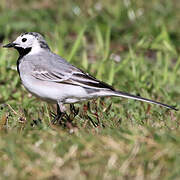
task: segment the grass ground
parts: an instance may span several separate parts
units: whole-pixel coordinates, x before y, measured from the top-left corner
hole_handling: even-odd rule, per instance
[[[180,113],[156,106],[127,99],[113,98],[105,98],[74,105],[79,109],[79,114],[73,121],[75,128],[69,127],[65,128],[55,125],[51,125],[50,111],[56,111],[54,107],[32,96],[22,87],[16,68],[17,52],[0,48],[0,179],[106,179],[135,179],[139,180],[148,179],[180,179]],[[72,63],[100,79],[112,85],[117,89],[180,107],[180,69],[180,59],[179,55],[180,49],[180,40],[179,21],[180,13],[178,0],[128,1],[109,0],[97,1],[60,1],[56,0],[34,1],[17,0],[16,2],[1,0],[0,5],[0,38],[3,43],[9,42],[25,31],[36,31],[44,34],[52,50],[65,58]],[[33,120],[38,124],[32,127]],[[94,128],[93,122],[99,125]],[[38,119],[42,120],[40,124]]]

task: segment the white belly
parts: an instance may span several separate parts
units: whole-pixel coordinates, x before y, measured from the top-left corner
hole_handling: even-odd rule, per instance
[[[83,88],[79,86],[74,86],[66,84],[56,83],[55,82],[43,81],[36,79],[35,78],[31,76],[24,75],[20,77],[24,86],[28,91],[40,98],[44,100],[54,102],[52,103],[57,103],[57,101],[60,101],[64,103],[73,103],[85,100],[87,99],[87,93],[84,88]]]

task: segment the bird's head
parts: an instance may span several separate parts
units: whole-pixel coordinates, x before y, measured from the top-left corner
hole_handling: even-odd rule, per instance
[[[46,42],[41,34],[34,32],[26,32],[28,33],[24,33],[17,37],[16,40],[3,46],[3,47],[8,48],[13,48],[17,49],[20,55],[23,55],[28,53],[26,52],[33,54],[37,53],[42,50],[47,49],[45,50],[49,50],[49,48]]]

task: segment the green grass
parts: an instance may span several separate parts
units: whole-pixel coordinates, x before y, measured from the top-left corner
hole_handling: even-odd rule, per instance
[[[69,126],[65,128],[55,125],[51,125],[50,111],[55,111],[55,107],[37,99],[27,92],[21,84],[16,68],[17,51],[0,48],[0,172],[0,179],[105,179],[176,179],[180,179],[180,113],[154,105],[121,98],[103,98],[75,105],[79,110],[79,114],[73,121],[74,127]],[[44,34],[52,50],[83,70],[123,91],[138,95],[180,107],[180,69],[180,54],[179,7],[178,0],[171,1],[167,0],[155,0],[147,2],[142,0],[134,1],[123,1],[115,0],[111,2],[107,0],[99,1],[62,1],[58,0],[50,1],[29,1],[19,0],[15,2],[0,1],[0,39],[4,44],[15,39],[21,33],[25,31],[36,31]],[[32,127],[33,120],[41,119],[42,123]],[[98,127],[93,126],[92,122],[98,123]]]

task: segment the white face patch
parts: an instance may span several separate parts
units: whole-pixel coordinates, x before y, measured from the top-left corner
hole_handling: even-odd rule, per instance
[[[25,33],[23,34],[18,37],[17,38],[13,43],[17,44],[16,45],[15,48],[21,48],[26,49],[31,48],[30,53],[29,51],[28,55],[33,55],[38,53],[44,49],[49,49],[49,48],[45,41],[41,35],[37,33]],[[46,44],[46,48],[45,46]]]
[[[17,38],[13,43],[17,44],[16,45],[16,47],[20,47],[24,49],[29,48],[30,48],[39,42],[38,41],[33,35],[25,34],[26,35],[22,35],[18,37]]]
[[[37,45],[33,45],[31,51],[27,54],[29,55],[33,55],[38,53],[44,50],[44,49],[41,48],[39,44],[35,44]]]

